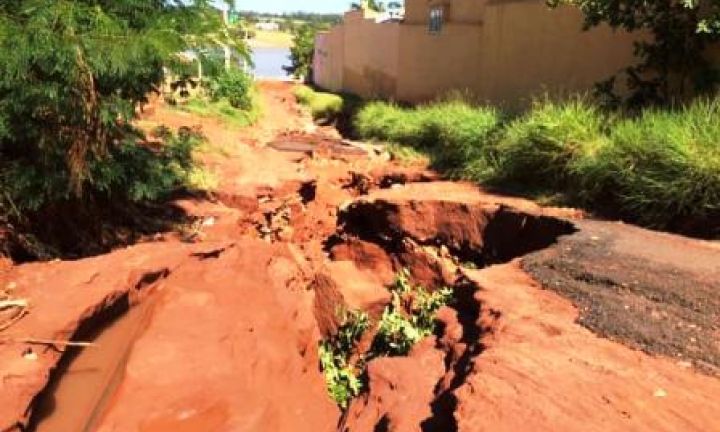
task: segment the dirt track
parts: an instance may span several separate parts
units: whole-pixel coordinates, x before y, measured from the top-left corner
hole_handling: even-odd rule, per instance
[[[165,232],[149,242],[80,261],[26,264],[0,270],[0,286],[31,302],[30,313],[0,336],[0,432],[21,430],[28,421],[39,431],[369,431],[597,431],[720,431],[716,411],[720,382],[713,374],[720,365],[719,245],[646,231],[614,223],[582,221],[574,210],[544,208],[525,200],[489,194],[471,185],[439,181],[422,167],[398,167],[368,145],[364,156],[346,146],[333,129],[316,129],[292,101],[287,83],[262,83],[265,113],[260,125],[243,131],[229,129],[216,121],[184,115],[160,106],[150,110],[145,123],[201,127],[213,144],[202,156],[221,181],[214,199],[186,198],[175,203],[200,221],[192,237]],[[369,390],[342,413],[327,396],[317,357],[317,341],[336,327],[338,306],[380,312],[390,296],[384,287],[402,267],[410,269],[416,281],[428,286],[454,286],[457,303],[441,311],[443,334],[420,343],[408,357],[376,359],[368,365]],[[61,347],[27,341],[94,338],[103,324],[111,325],[74,363]],[[111,324],[130,310],[142,310],[122,326]],[[36,399],[59,361],[51,390]]]

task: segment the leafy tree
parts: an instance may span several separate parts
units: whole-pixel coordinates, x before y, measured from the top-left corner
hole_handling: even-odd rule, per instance
[[[366,9],[378,12],[384,12],[386,8],[382,1],[372,0],[364,0],[359,3],[352,3],[351,8],[355,10]]]
[[[639,58],[639,64],[627,68],[628,86],[633,92],[629,101],[631,105],[660,104],[671,104],[680,99],[714,91],[720,77],[717,70],[707,59],[708,48],[720,37],[720,0],[549,0],[549,5],[569,4],[578,7],[585,15],[585,29],[608,23],[612,28],[649,33],[653,37],[636,43],[636,54]],[[598,87],[611,95],[615,84],[615,77]]]
[[[108,171],[102,165],[117,162],[115,156],[129,141],[136,142],[140,134],[129,125],[138,105],[163,82],[163,66],[178,52],[214,43],[237,45],[223,28],[221,16],[210,4],[210,0],[53,0],[6,0],[0,3],[0,92],[0,177],[5,197],[21,203],[32,201],[34,208],[52,200],[77,199],[98,192],[111,193],[115,184],[100,184],[92,170]],[[36,172],[32,190],[25,190],[13,179],[17,174]],[[29,192],[36,195],[27,200]]]
[[[315,38],[318,32],[326,27],[310,23],[306,23],[296,27],[293,31],[293,45],[290,49],[290,57],[291,65],[284,67],[285,71],[296,78],[304,78],[306,82],[312,82],[312,80]]]

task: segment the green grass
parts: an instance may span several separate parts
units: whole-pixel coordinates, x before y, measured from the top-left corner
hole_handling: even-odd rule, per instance
[[[410,166],[411,165],[426,165],[430,162],[429,157],[426,153],[412,146],[391,142],[383,144],[385,148],[394,160],[402,165]]]
[[[608,143],[580,163],[575,168],[589,194],[585,200],[602,197],[609,199],[627,215],[634,215],[640,223],[661,228],[687,224],[714,226],[717,235],[720,215],[720,100],[708,101],[698,101],[687,107],[676,111],[647,110],[637,118],[619,121],[610,131]]]
[[[184,104],[180,104],[175,106],[179,110],[191,113],[202,117],[217,118],[229,125],[234,127],[241,128],[249,126],[255,123],[260,118],[261,110],[257,101],[257,97],[253,96],[253,104],[252,108],[248,110],[238,109],[232,106],[228,100],[224,98],[214,101],[208,98],[200,97],[193,97]]]
[[[343,112],[344,106],[344,102],[343,97],[332,93],[318,92],[307,86],[297,86],[293,93],[299,103],[308,107],[312,115],[313,119],[331,121],[337,118]]]
[[[492,108],[474,106],[459,100],[407,108],[384,102],[370,102],[360,110],[354,120],[355,129],[361,138],[395,143],[390,151],[409,147],[429,155],[432,165],[448,175],[499,186],[533,196],[557,196],[565,203],[581,205],[648,226],[713,237],[720,235],[720,99],[697,101],[680,110],[646,110],[636,117],[626,117],[602,112],[586,99],[577,98],[565,102],[539,101],[525,114],[510,119]]]
[[[502,117],[496,109],[482,107],[478,108],[460,100],[452,100],[430,105],[425,105],[413,108],[405,108],[382,102],[373,102],[361,109],[355,120],[355,127],[360,136],[412,146],[429,154],[434,166],[442,169],[453,170],[461,169],[468,160],[478,161],[486,157],[485,145],[494,140],[502,123]]]
[[[501,138],[494,147],[496,169],[493,174],[496,180],[533,185],[546,188],[566,188],[571,186],[574,180],[572,167],[578,160],[595,151],[607,141],[603,131],[608,119],[600,111],[582,99],[577,99],[562,103],[547,101],[538,103],[525,115],[512,121],[506,126]]]

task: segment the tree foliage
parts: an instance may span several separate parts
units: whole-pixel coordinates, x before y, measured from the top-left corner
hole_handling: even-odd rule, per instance
[[[288,66],[284,66],[285,71],[296,78],[304,78],[306,82],[312,82],[315,39],[317,32],[327,27],[313,23],[306,23],[296,27],[293,31],[293,44],[290,50],[290,58],[291,64]]]
[[[605,23],[613,28],[649,34],[649,38],[639,40],[636,44],[636,53],[640,63],[627,68],[627,83],[632,93],[630,105],[671,104],[683,99],[713,91],[720,77],[717,70],[708,59],[708,50],[713,43],[717,42],[720,35],[720,1],[716,0],[549,0],[550,5],[569,4],[578,7],[585,14],[585,28],[591,28]],[[599,87],[607,91],[613,91],[615,82],[614,78]]]
[[[350,8],[357,10],[366,9],[378,12],[384,12],[386,8],[384,2],[376,0],[364,0],[364,1],[352,3]]]
[[[106,164],[128,159],[128,144],[135,144],[140,135],[130,124],[138,105],[163,82],[163,65],[179,52],[208,44],[235,44],[223,28],[221,16],[210,4],[209,0],[56,0],[4,0],[0,5],[0,94],[0,179],[7,182],[0,185],[7,198],[21,198],[25,194],[36,194],[31,201],[38,206],[45,202],[62,199],[78,199],[91,192],[109,192],[110,186],[99,184],[98,172],[113,172]],[[14,179],[36,172],[32,190],[23,190]]]

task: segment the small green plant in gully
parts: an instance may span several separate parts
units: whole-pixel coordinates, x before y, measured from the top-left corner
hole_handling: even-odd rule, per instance
[[[435,317],[438,310],[449,303],[452,298],[453,293],[452,289],[446,288],[430,292],[419,286],[413,287],[410,282],[408,273],[404,271],[398,275],[395,284],[391,287],[392,299],[391,304],[386,307],[384,311],[378,327],[378,332],[373,341],[371,350],[372,356],[396,356],[407,355],[414,345],[421,340],[433,334],[435,327]]]
[[[357,366],[352,363],[351,358],[355,351],[356,344],[370,325],[368,315],[362,312],[352,311],[343,311],[342,323],[336,335],[320,343],[319,350],[320,365],[324,374],[329,394],[341,408],[346,409],[350,400],[361,393],[363,386],[360,375],[357,371]]]
[[[325,376],[329,394],[341,408],[346,409],[352,399],[360,394],[364,387],[363,377],[365,366],[372,359],[382,357],[407,355],[415,344],[435,331],[437,310],[451,301],[453,293],[452,289],[446,288],[430,292],[421,287],[415,287],[410,284],[408,272],[404,271],[398,276],[394,285],[390,288],[392,295],[391,303],[386,307],[380,320],[374,326],[376,332],[368,352],[359,352],[357,345],[362,337],[372,326],[367,313],[343,311],[342,323],[336,335],[320,343],[319,348],[320,365]]]

